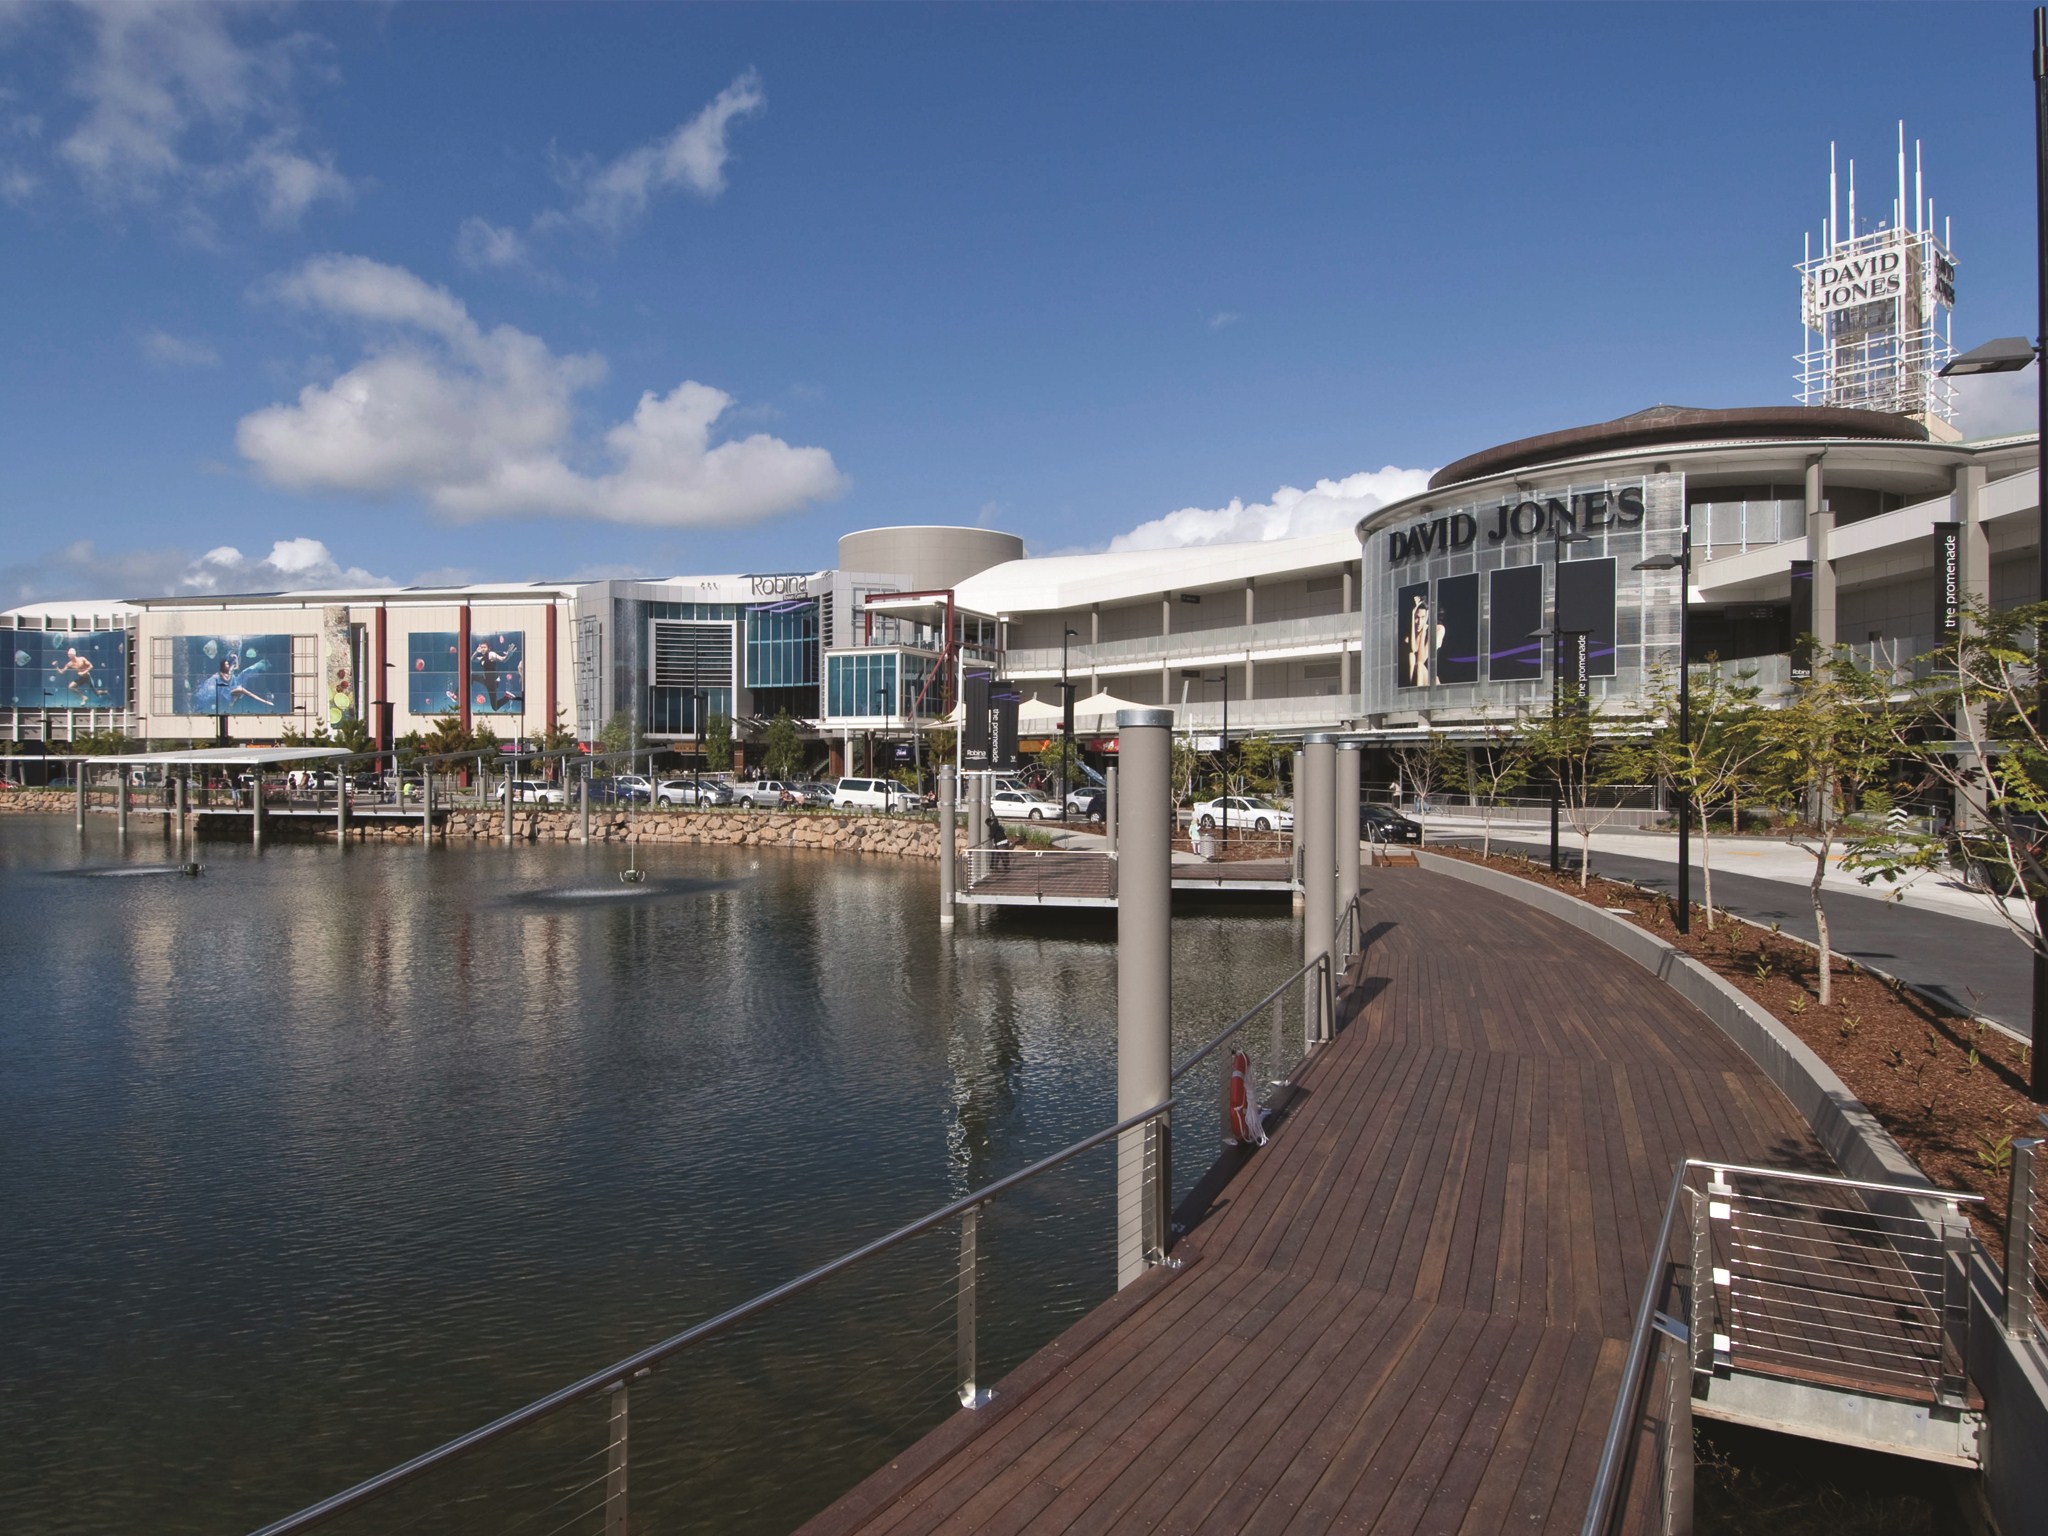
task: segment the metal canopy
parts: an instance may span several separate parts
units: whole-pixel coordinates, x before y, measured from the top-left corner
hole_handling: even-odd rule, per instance
[[[66,758],[46,757],[41,761],[69,761],[115,765],[238,766],[252,767],[287,762],[302,762],[351,756],[346,749],[335,747],[240,747],[196,749],[136,754],[102,755],[73,755]]]

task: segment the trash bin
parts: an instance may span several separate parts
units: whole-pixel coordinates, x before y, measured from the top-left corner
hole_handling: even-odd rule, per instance
[[[1197,851],[1200,857],[1206,861],[1213,862],[1220,860],[1222,853],[1222,842],[1214,833],[1202,833],[1197,840]]]

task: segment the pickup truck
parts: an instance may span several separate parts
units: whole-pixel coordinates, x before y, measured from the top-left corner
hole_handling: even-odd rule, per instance
[[[732,787],[733,804],[748,804],[758,807],[776,808],[800,798],[785,781],[764,779],[755,781],[735,783]]]

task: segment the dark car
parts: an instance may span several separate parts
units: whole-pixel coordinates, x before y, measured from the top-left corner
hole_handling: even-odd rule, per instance
[[[1091,822],[1099,822],[1105,820],[1107,799],[1104,788],[1089,786],[1074,790],[1067,796],[1067,809],[1069,817],[1076,817]]]
[[[1389,807],[1375,803],[1361,803],[1360,810],[1361,833],[1367,839],[1374,842],[1420,844],[1422,840],[1423,830],[1419,824]]]

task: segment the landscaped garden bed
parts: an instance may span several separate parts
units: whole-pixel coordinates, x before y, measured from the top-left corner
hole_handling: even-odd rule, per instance
[[[1576,873],[1556,873],[1525,858],[1440,845],[1431,851],[1545,884],[1630,920],[1690,954],[1759,1003],[1822,1058],[1936,1185],[1982,1194],[1986,1204],[1973,1210],[1980,1239],[2002,1257],[2012,1139],[2041,1133],[2038,1107],[2028,1098],[2029,1048],[1993,1026],[1943,1008],[1905,986],[1884,980],[1835,955],[1829,1006],[1817,1002],[1818,956],[1813,945],[1719,914],[1709,929],[1704,909],[1695,905],[1690,935],[1677,935],[1669,898],[1595,875],[1582,891]]]

